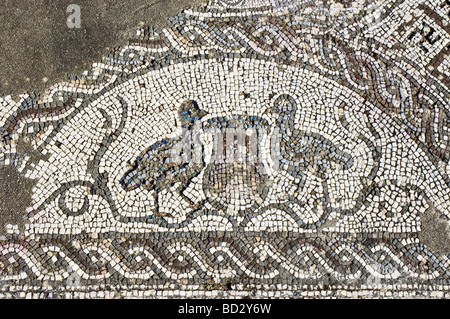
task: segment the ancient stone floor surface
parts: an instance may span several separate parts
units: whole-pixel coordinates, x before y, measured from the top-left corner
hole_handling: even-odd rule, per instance
[[[0,171],[3,187],[0,196],[0,298],[187,298],[349,298],[450,298],[450,54],[450,2],[446,0],[340,1],[298,0],[214,0],[172,16],[168,28],[141,27],[132,38],[82,74],[75,75],[42,91],[0,98]]]

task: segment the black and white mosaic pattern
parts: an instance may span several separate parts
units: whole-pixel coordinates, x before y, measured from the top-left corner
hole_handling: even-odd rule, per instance
[[[173,28],[161,30],[147,27],[137,30],[137,37],[80,76],[74,76],[43,93],[25,94],[17,102],[8,97],[0,98],[1,165],[13,165],[22,177],[35,181],[24,230],[11,224],[0,243],[0,297],[24,297],[238,297],[449,297],[450,273],[450,244],[438,251],[421,240],[425,217],[435,215],[448,228],[450,217],[450,119],[449,90],[450,2],[418,0],[336,2],[320,1],[219,0],[197,10],[187,10],[172,18]],[[33,155],[20,151],[21,142],[33,146]]]

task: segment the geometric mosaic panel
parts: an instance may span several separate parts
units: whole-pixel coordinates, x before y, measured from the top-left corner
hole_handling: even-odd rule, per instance
[[[42,93],[22,95],[18,101],[5,97],[0,99],[0,165],[14,168],[18,179],[27,180],[31,194],[23,227],[12,220],[0,242],[0,297],[23,297],[203,297],[389,297],[449,297],[450,271],[449,221],[450,217],[450,117],[448,67],[450,38],[448,1],[362,1],[351,4],[323,4],[318,1],[216,0],[201,8],[183,11],[171,19],[172,29],[141,28],[129,43],[95,64],[83,76],[74,76]]]

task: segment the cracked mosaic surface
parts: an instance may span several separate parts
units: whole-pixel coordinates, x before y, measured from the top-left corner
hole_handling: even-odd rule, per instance
[[[448,64],[450,2],[446,1],[356,1],[349,4],[309,1],[220,0],[202,8],[184,11],[172,18],[173,28],[161,30],[146,27],[137,31],[137,37],[80,76],[54,86],[45,93],[25,94],[16,102],[9,97],[1,98],[1,165],[15,168],[32,187],[23,229],[9,224],[0,245],[0,296],[5,297],[93,296],[228,297],[256,296],[269,297],[364,297],[449,296],[450,262],[449,226],[450,212],[450,120]],[[430,220],[439,226],[435,235],[430,235]]]

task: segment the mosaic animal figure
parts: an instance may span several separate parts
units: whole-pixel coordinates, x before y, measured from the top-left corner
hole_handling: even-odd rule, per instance
[[[280,155],[278,159],[280,162],[280,167],[288,171],[293,177],[302,179],[306,170],[310,171],[320,178],[325,179],[327,174],[333,163],[338,164],[341,169],[349,169],[353,164],[353,160],[350,154],[343,151],[331,141],[321,135],[316,133],[303,131],[296,128],[295,119],[297,108],[297,102],[290,96],[285,94],[277,98],[273,106],[265,112],[276,116],[276,124],[280,130],[281,137],[280,144]]]
[[[164,138],[153,144],[139,156],[135,160],[132,168],[120,179],[120,183],[125,190],[132,190],[141,187],[149,191],[153,191],[155,208],[153,214],[148,216],[152,217],[162,218],[168,214],[161,213],[159,203],[159,193],[165,188],[173,187],[175,184],[180,183],[177,189],[179,193],[189,204],[194,205],[187,197],[183,195],[183,191],[194,177],[199,175],[204,166],[204,164],[201,158],[192,159],[192,155],[196,148],[202,148],[201,143],[194,144],[192,137],[195,123],[201,119],[207,113],[200,109],[195,101],[186,101],[179,107],[177,125],[181,127],[183,131],[182,135],[175,138]]]

